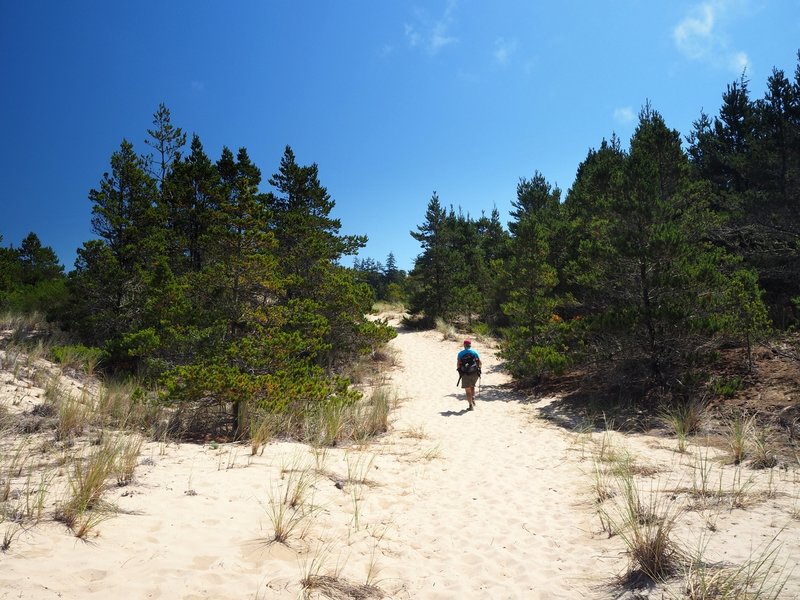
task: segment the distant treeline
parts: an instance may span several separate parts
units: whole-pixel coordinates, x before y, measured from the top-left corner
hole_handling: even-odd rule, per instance
[[[398,270],[392,253],[385,263],[357,258],[349,269],[340,260],[364,246],[366,237],[340,235],[340,222],[330,217],[333,201],[318,179],[317,165],[299,166],[288,146],[266,194],[260,191],[261,174],[242,147],[235,156],[228,148],[212,163],[195,135],[185,156],[186,135],[172,124],[167,107],[159,106],[147,141],[153,152],[142,157],[124,140],[97,188],[92,190],[94,239],[81,246],[74,270],[65,276],[54,253],[32,234],[17,248],[0,248],[0,309],[44,310],[83,343],[104,349],[106,366],[162,379],[170,399],[209,398],[235,404],[250,402],[279,408],[287,403],[348,398],[347,380],[339,376],[345,364],[394,335],[387,327],[364,320],[374,298],[407,302],[413,312],[431,324],[438,318],[501,334],[501,354],[514,377],[533,380],[580,365],[637,395],[649,389],[689,394],[721,347],[737,345],[750,352],[755,343],[797,324],[800,299],[800,52],[793,80],[773,69],[764,98],[752,100],[744,77],[727,86],[717,117],[701,113],[685,141],[646,103],[627,150],[614,135],[589,152],[565,198],[538,172],[520,180],[507,228],[496,210],[477,219],[443,206],[434,192],[421,224],[411,234],[423,249],[410,273]]]
[[[800,63],[791,79],[774,69],[763,98],[752,100],[744,77],[728,86],[717,117],[700,114],[683,146],[679,132],[669,128],[655,108],[645,104],[627,151],[614,135],[591,151],[578,167],[575,181],[565,198],[537,170],[531,179],[520,179],[507,230],[496,213],[476,219],[444,207],[434,192],[422,223],[412,234],[423,247],[406,284],[414,311],[423,313],[429,320],[476,321],[502,333],[502,354],[515,377],[532,379],[579,365],[639,396],[646,390],[685,391],[701,378],[705,368],[723,345],[737,344],[748,351],[774,327],[783,330],[797,325],[800,296]]]
[[[183,154],[187,136],[171,123],[170,112],[163,104],[154,115],[154,127],[147,132],[152,154],[138,155],[129,141],[121,142],[97,188],[91,190],[93,239],[79,247],[74,270],[65,277],[52,250],[43,247],[34,233],[17,249],[5,247],[0,255],[0,308],[44,311],[84,345],[103,348],[105,369],[133,373],[162,383],[168,401],[211,401],[234,408],[234,430],[239,426],[238,416],[247,406],[281,412],[300,404],[351,402],[356,397],[343,373],[345,366],[395,336],[392,328],[366,319],[375,298],[372,289],[339,261],[365,245],[366,237],[340,235],[340,222],[330,217],[334,202],[319,181],[317,165],[299,166],[290,147],[286,148],[276,173],[268,180],[274,192],[260,192],[261,174],[243,147],[235,154],[226,147],[215,163],[206,154],[197,134],[192,138],[188,154]]]

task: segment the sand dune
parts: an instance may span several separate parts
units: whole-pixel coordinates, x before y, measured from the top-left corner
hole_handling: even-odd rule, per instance
[[[17,534],[8,551],[0,555],[0,598],[137,598],[186,599],[299,598],[304,592],[301,580],[310,577],[318,588],[304,591],[314,597],[414,599],[549,599],[635,597],[610,585],[628,564],[623,541],[604,532],[596,511],[596,462],[591,458],[601,435],[654,468],[650,486],[668,485],[682,498],[695,465],[690,454],[677,454],[672,441],[660,437],[571,432],[536,417],[549,398],[527,401],[511,392],[492,349],[476,342],[485,364],[475,412],[467,412],[462,390],[456,387],[454,360],[460,341],[444,341],[437,332],[402,332],[394,342],[402,363],[390,375],[401,401],[393,416],[390,432],[368,446],[317,450],[296,443],[274,442],[256,457],[243,444],[145,444],[133,484],[108,490],[105,497],[121,511],[97,527],[98,534],[85,542],[74,538],[62,524],[46,521]],[[758,472],[750,491],[768,485],[781,489],[747,509],[688,512],[679,534],[688,548],[714,512],[714,536],[708,546],[709,560],[741,563],[779,532],[781,561],[787,575],[800,556],[796,474],[786,471],[767,481]],[[270,542],[281,510],[285,527],[293,526],[286,543]],[[798,598],[800,573],[793,574],[780,598]],[[286,495],[297,495],[296,508],[286,508]]]

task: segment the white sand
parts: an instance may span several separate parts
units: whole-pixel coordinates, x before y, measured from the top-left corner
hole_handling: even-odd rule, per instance
[[[467,412],[463,391],[456,387],[455,357],[460,341],[444,342],[436,332],[403,332],[392,343],[399,351],[402,365],[391,374],[402,402],[393,416],[390,432],[365,448],[331,449],[317,459],[307,446],[285,442],[269,444],[262,455],[251,457],[249,445],[146,444],[132,485],[111,488],[104,497],[125,511],[100,524],[88,543],[77,539],[60,523],[46,521],[18,534],[7,553],[0,555],[0,598],[134,598],[189,599],[298,598],[312,558],[323,563],[314,573],[337,576],[340,583],[377,585],[389,599],[560,599],[621,597],[607,585],[624,570],[627,561],[621,540],[603,533],[595,511],[593,463],[588,449],[604,434],[583,437],[536,418],[536,412],[548,399],[528,403],[509,390],[491,349],[475,342],[485,366],[475,412]],[[716,560],[742,561],[783,527],[781,557],[793,566],[800,556],[800,528],[790,512],[797,503],[797,477],[788,472],[779,482],[785,494],[746,510],[715,511],[716,537],[710,548]],[[303,472],[311,483],[302,502],[302,519],[287,544],[271,543],[270,506]],[[670,474],[692,471],[691,459],[673,452],[674,441],[638,435],[624,442],[636,456]],[[705,512],[689,515],[686,537],[701,529]],[[800,573],[795,573],[781,598],[798,598]],[[670,482],[677,490],[687,482]]]

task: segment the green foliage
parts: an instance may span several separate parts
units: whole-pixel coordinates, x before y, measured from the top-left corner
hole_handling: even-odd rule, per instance
[[[90,365],[92,368],[102,361],[105,355],[102,349],[89,347],[79,344],[71,344],[69,345],[56,345],[51,347],[49,351],[52,359],[59,364],[75,367],[83,367]]]
[[[367,238],[340,234],[340,222],[330,216],[335,204],[319,181],[317,165],[301,166],[287,145],[277,173],[268,180],[274,191],[261,192],[262,175],[243,147],[235,153],[226,147],[215,164],[208,158],[197,135],[192,137],[190,154],[183,158],[181,151],[187,140],[181,128],[174,126],[168,108],[159,105],[147,143],[155,154],[139,157],[127,140],[112,154],[110,168],[89,196],[93,204],[92,230],[99,238],[84,243],[67,284],[69,302],[61,314],[65,326],[87,346],[102,348],[105,367],[164,383],[162,399],[189,411],[213,404],[230,417],[227,432],[238,436],[247,430],[247,412],[256,409],[270,413],[302,412],[323,405],[354,402],[358,395],[350,391],[347,379],[337,376],[352,359],[375,351],[395,334],[387,324],[365,320],[375,297],[371,288],[353,270],[342,267],[339,260],[363,247]],[[394,286],[402,286],[402,277],[390,255],[384,277]],[[23,256],[45,256],[32,241]],[[18,260],[13,264],[19,273],[27,273],[28,263]],[[4,251],[0,260],[14,258]],[[48,263],[40,257],[40,271]],[[6,285],[0,298],[9,297]]]
[[[428,204],[424,223],[418,227],[418,231],[410,233],[422,246],[423,252],[417,260],[411,275],[414,286],[411,301],[411,311],[422,312],[431,322],[437,317],[447,318],[452,317],[456,306],[451,294],[454,288],[455,270],[461,261],[452,243],[452,225],[435,192],[434,192]]]
[[[538,378],[547,373],[562,374],[569,361],[567,353],[568,327],[557,313],[566,303],[565,297],[559,293],[559,274],[556,267],[558,257],[556,252],[566,224],[561,214],[560,189],[552,188],[538,171],[531,180],[521,179],[517,189],[517,199],[513,204],[514,209],[509,227],[511,232],[510,255],[505,267],[506,301],[501,306],[510,324],[505,330],[500,352],[513,375],[522,378]]]
[[[745,338],[763,330],[765,321],[756,280],[743,271],[735,257],[709,241],[723,220],[711,210],[715,197],[708,185],[691,180],[688,160],[681,148],[678,133],[667,128],[660,114],[645,106],[628,155],[607,147],[604,152],[615,160],[597,161],[597,155],[591,157],[594,169],[585,171],[591,180],[575,187],[579,190],[599,190],[603,192],[591,214],[583,197],[568,197],[577,252],[567,269],[573,292],[585,314],[587,327],[584,339],[589,354],[596,359],[610,358],[617,364],[640,364],[639,380],[671,386],[687,366],[688,359],[701,347],[711,348],[715,342],[731,336]]]
[[[741,389],[743,385],[743,381],[742,377],[736,376],[729,378],[719,378],[712,381],[711,385],[711,389],[714,394],[721,397],[733,397],[737,391]]]
[[[411,312],[424,314],[425,323],[432,324],[438,317],[450,322],[470,324],[475,320],[494,320],[499,312],[496,283],[498,274],[492,267],[492,262],[504,251],[507,235],[499,224],[499,215],[495,209],[490,219],[484,216],[477,220],[451,208],[447,212],[440,203],[435,192],[428,204],[425,222],[410,234],[421,243],[423,251],[418,258],[407,282]]]
[[[728,86],[724,94],[718,116],[710,117],[701,113],[688,140],[692,165],[699,177],[710,183],[718,194],[716,209],[729,215],[731,219],[726,228],[717,231],[714,236],[725,248],[743,258],[746,266],[754,268],[771,318],[778,327],[785,328],[797,322],[798,314],[790,299],[800,293],[800,231],[797,209],[800,192],[800,88],[800,54],[798,54],[798,67],[791,82],[781,70],[774,69],[767,81],[765,97],[755,100],[751,99],[748,81],[743,76]]]
[[[565,340],[569,331],[569,326],[555,323],[549,327],[538,327],[536,333],[532,334],[529,328],[524,326],[516,326],[503,330],[503,335],[500,355],[506,362],[506,367],[513,376],[520,379],[538,379],[548,373],[558,375],[563,374],[570,363],[570,355]],[[531,343],[532,339],[540,339],[539,343]]]
[[[43,247],[36,233],[29,233],[22,241],[19,248],[0,248],[0,310],[29,314],[40,312],[52,318],[57,314],[66,301],[67,293],[63,269],[54,251],[49,247]]]

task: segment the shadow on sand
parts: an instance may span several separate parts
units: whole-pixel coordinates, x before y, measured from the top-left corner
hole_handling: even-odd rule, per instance
[[[440,412],[440,415],[444,417],[461,416],[471,411],[468,411],[466,408],[459,411],[455,411],[451,410],[445,411]]]

